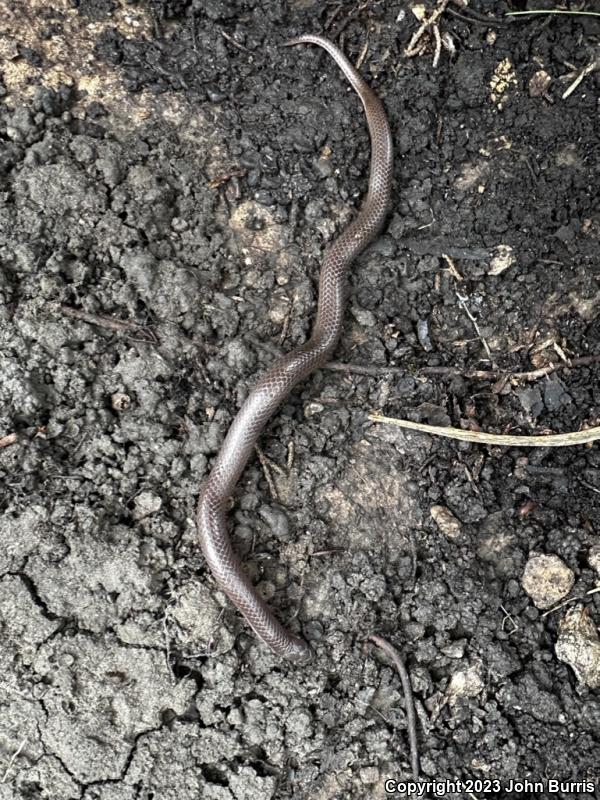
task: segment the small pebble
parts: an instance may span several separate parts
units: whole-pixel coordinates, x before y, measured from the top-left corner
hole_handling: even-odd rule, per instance
[[[162,505],[162,501],[160,497],[148,491],[143,491],[134,500],[135,509],[133,515],[135,519],[141,519],[159,511]]]
[[[559,659],[569,665],[573,670],[578,680],[592,689],[600,689],[600,637],[597,629],[585,607],[578,605],[568,611],[559,624],[559,634],[556,646],[556,654]]]
[[[600,543],[591,547],[589,551],[588,558],[588,562],[591,568],[594,569],[600,576]]]
[[[521,582],[523,589],[531,598],[538,609],[546,609],[551,607],[569,594],[575,579],[572,570],[556,555],[535,554],[529,557]]]
[[[464,670],[456,672],[452,676],[445,694],[451,706],[454,704],[459,697],[475,697],[483,690],[485,685],[481,675],[481,669],[480,665],[474,665]]]
[[[114,411],[124,411],[128,409],[131,403],[131,399],[129,395],[120,392],[114,393],[111,397],[111,405]]]
[[[320,403],[313,401],[306,404],[304,408],[304,414],[306,418],[319,414],[323,412],[325,407]]]
[[[495,247],[493,251],[493,255],[490,262],[488,274],[494,276],[502,273],[517,261],[511,246],[504,244],[500,244]]]
[[[441,648],[441,652],[449,658],[453,658],[458,659],[462,658],[464,655],[466,643],[466,639],[461,639],[449,643]]]
[[[359,777],[362,784],[367,786],[371,786],[377,783],[380,777],[379,769],[375,766],[367,766],[360,769],[359,773]]]
[[[452,513],[449,509],[444,506],[438,505],[433,505],[430,510],[430,514],[441,532],[450,539],[457,539],[461,532],[461,524]]]
[[[419,342],[423,348],[426,352],[430,352],[434,349],[429,336],[429,332],[428,321],[425,319],[419,319],[417,322],[417,335]]]

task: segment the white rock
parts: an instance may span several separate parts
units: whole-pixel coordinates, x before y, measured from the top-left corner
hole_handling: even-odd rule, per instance
[[[574,583],[574,575],[571,569],[556,555],[533,554],[528,559],[522,579],[523,588],[533,601],[538,609],[548,609],[568,595]]]

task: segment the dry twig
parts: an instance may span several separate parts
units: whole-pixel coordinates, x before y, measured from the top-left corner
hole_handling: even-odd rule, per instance
[[[271,474],[271,466],[275,466],[266,456],[262,450],[258,445],[255,445],[255,451],[263,470],[263,473],[267,482],[271,496],[274,500],[278,500],[279,498],[278,492]]]
[[[371,413],[368,418],[374,422],[393,424],[402,428],[461,441],[499,446],[538,447],[560,447],[584,444],[600,440],[600,427],[594,427],[584,430],[560,434],[536,435],[507,435],[458,429],[453,427],[431,425],[400,419],[386,417],[377,413]]]
[[[16,760],[20,754],[24,747],[27,742],[26,738],[21,741],[21,742],[12,756],[1,780],[0,779],[0,784],[6,783],[9,774]]]
[[[552,363],[544,367],[525,372],[511,373],[495,370],[478,370],[463,372],[455,367],[424,367],[419,371],[424,374],[435,375],[458,375],[470,379],[495,380],[504,379],[514,383],[521,381],[532,382],[559,370],[590,366],[600,362],[600,354],[575,358],[563,363],[554,364]]]
[[[404,52],[407,57],[413,57],[422,53],[425,47],[422,41],[422,39],[426,31],[430,31],[435,44],[433,64],[434,69],[438,66],[441,54],[442,46],[451,52],[454,50],[454,46],[450,38],[441,35],[439,27],[439,21],[448,6],[449,0],[438,0],[438,4],[430,16],[425,15],[422,20],[420,26],[412,37]]]
[[[507,12],[503,15],[506,17],[515,17],[529,15],[556,15],[579,16],[585,16],[600,17],[600,12],[554,9],[537,9],[535,10],[515,11]]]
[[[459,304],[465,312],[472,324],[476,333],[484,348],[488,357],[488,359],[493,365],[493,358],[488,343],[481,333],[480,329],[476,320],[470,311],[467,305],[467,297],[462,295],[456,290],[456,294]]]
[[[140,335],[144,340],[149,341],[156,342],[156,337],[154,332],[135,322],[124,320],[110,316],[92,314],[66,305],[61,305],[60,310],[63,315],[116,332],[124,333],[134,332]]]
[[[568,98],[576,89],[586,76],[590,74],[600,67],[600,58],[596,58],[590,62],[580,71],[575,79],[565,91],[562,95],[563,100]]]
[[[243,52],[251,54],[252,51],[245,47],[245,46],[238,42],[230,35],[226,31],[222,30],[220,32],[222,36],[234,46]]]
[[[400,677],[404,693],[407,724],[410,750],[411,768],[414,781],[419,781],[420,768],[416,727],[417,726],[414,699],[412,688],[409,675],[405,665],[398,651],[389,643],[379,635],[373,634],[368,638],[389,657],[393,662]]]

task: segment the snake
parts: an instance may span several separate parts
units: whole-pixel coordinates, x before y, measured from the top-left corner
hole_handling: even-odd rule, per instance
[[[196,513],[196,521],[201,549],[218,587],[228,596],[260,639],[277,655],[296,663],[308,661],[312,654],[306,640],[285,629],[250,580],[233,548],[227,527],[227,508],[229,500],[265,426],[296,385],[329,360],[340,338],[347,295],[347,275],[350,264],[379,234],[384,224],[390,204],[393,163],[393,150],[390,126],[382,103],[352,64],[334,43],[319,35],[305,34],[287,41],[284,45],[312,44],[323,48],[335,61],[362,102],[371,141],[370,171],[367,194],[357,214],[325,250],[320,271],[316,318],[309,341],[280,358],[256,381],[232,422],[200,492]]]

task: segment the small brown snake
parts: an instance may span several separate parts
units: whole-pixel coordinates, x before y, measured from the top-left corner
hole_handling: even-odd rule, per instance
[[[340,337],[345,304],[346,278],[350,264],[380,232],[389,206],[393,164],[391,131],[382,103],[339,49],[325,38],[315,35],[304,35],[288,41],[286,45],[305,43],[320,45],[332,56],[360,98],[364,107],[371,140],[371,164],[367,195],[356,217],[325,251],[320,275],[318,304],[316,321],[309,341],[276,362],[255,384],[232,423],[200,494],[197,510],[197,523],[202,550],[218,585],[238,608],[259,637],[277,654],[299,662],[310,657],[310,649],[304,640],[292,634],[281,625],[248,578],[231,545],[226,518],[227,503],[265,425],[296,384],[328,360]]]

